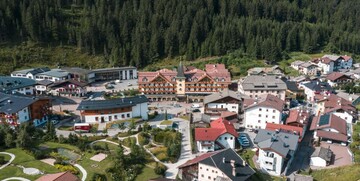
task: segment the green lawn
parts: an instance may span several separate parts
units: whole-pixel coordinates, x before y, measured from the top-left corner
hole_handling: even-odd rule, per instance
[[[5,161],[8,162],[11,158],[9,155],[5,154],[0,154],[0,156],[3,156]],[[0,166],[1,166],[1,165],[0,164]]]
[[[81,161],[80,161],[77,163],[84,167],[85,171],[86,169],[88,173],[87,178],[87,180],[90,180],[92,177],[94,173],[104,174],[107,175],[106,172],[107,169],[113,166],[113,160],[114,160],[111,155],[106,158],[100,162],[97,162],[89,159],[96,154],[94,153],[88,153],[86,152],[83,156]],[[92,167],[92,165],[95,166],[96,164],[96,167]],[[109,177],[108,180],[110,179]]]
[[[112,151],[117,149],[118,147],[119,146],[111,143],[103,142],[97,142],[93,144],[96,145],[103,147],[101,148],[105,148],[106,143],[107,144],[109,149]]]
[[[45,173],[56,173],[60,171],[56,169],[56,168],[40,161],[35,159],[35,158],[27,153],[23,150],[18,148],[12,148],[14,149],[9,149],[4,151],[7,152],[15,154],[16,156],[15,160],[11,163],[18,165],[21,165],[25,167],[31,167],[36,168]],[[8,166],[0,171],[0,180],[10,177],[22,177],[27,178],[31,180],[35,180],[37,178],[41,176],[42,175],[35,176],[31,176],[24,174],[22,170],[18,167],[14,166]]]
[[[161,122],[160,125],[172,125],[173,122],[170,120],[165,120]]]
[[[143,169],[141,174],[136,177],[135,181],[148,181],[150,179],[157,178],[161,176],[159,175],[158,175],[153,171],[155,170],[146,166]]]
[[[69,131],[73,131],[73,126],[60,126],[58,129],[60,130]]]
[[[355,164],[353,165],[346,166],[342,167],[339,167],[331,169],[313,170],[310,175],[313,176],[314,180],[319,181],[354,181],[359,179],[360,177],[360,166],[359,164]],[[301,174],[309,174],[308,172],[304,172]]]
[[[64,144],[53,142],[46,142],[40,145],[41,146],[45,146],[51,148],[64,148],[70,150],[74,150],[76,152],[80,152],[79,148],[75,146],[68,144]]]

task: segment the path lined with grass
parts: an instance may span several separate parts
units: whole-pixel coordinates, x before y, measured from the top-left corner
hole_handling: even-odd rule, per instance
[[[87,172],[82,166],[78,164],[74,164],[74,166],[78,168],[82,173],[82,181],[85,181],[87,177]]]
[[[10,156],[11,157],[9,161],[5,164],[0,167],[0,170],[11,164],[15,158],[15,155],[11,153],[5,152],[0,152],[0,154],[5,154]]]
[[[14,180],[27,181],[31,181],[31,180],[21,177],[12,177],[8,178],[1,181],[10,181]]]

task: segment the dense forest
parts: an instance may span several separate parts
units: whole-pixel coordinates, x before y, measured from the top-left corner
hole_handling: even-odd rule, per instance
[[[105,57],[108,66],[134,65],[140,68],[166,57],[172,57],[180,55],[189,60],[201,57],[224,55],[235,50],[239,49],[254,58],[275,61],[282,59],[285,53],[295,51],[302,51],[309,53],[325,50],[331,52],[344,51],[360,55],[360,1],[356,0],[256,0],[131,0],[0,0],[0,44],[9,46],[23,42],[37,42],[47,46],[73,46],[90,55],[100,55]],[[14,54],[13,58],[21,65],[21,58]]]

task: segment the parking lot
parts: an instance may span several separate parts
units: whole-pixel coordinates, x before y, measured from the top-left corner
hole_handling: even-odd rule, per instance
[[[99,92],[103,91],[107,92],[118,91],[122,91],[132,89],[138,89],[137,79],[134,79],[130,80],[121,80],[120,82],[114,81],[107,81],[92,83],[91,86],[88,86],[87,89],[88,92]],[[108,90],[105,86],[105,84],[112,82],[113,88],[109,89]]]

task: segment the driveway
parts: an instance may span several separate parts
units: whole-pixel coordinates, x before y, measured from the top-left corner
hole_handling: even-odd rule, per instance
[[[334,144],[330,144],[325,142],[321,142],[321,147],[330,148],[334,154],[334,163],[329,166],[325,168],[333,168],[352,164],[352,160],[351,156],[348,151],[348,147],[333,143]],[[310,168],[317,169],[324,169],[322,168],[316,167],[312,167]]]

